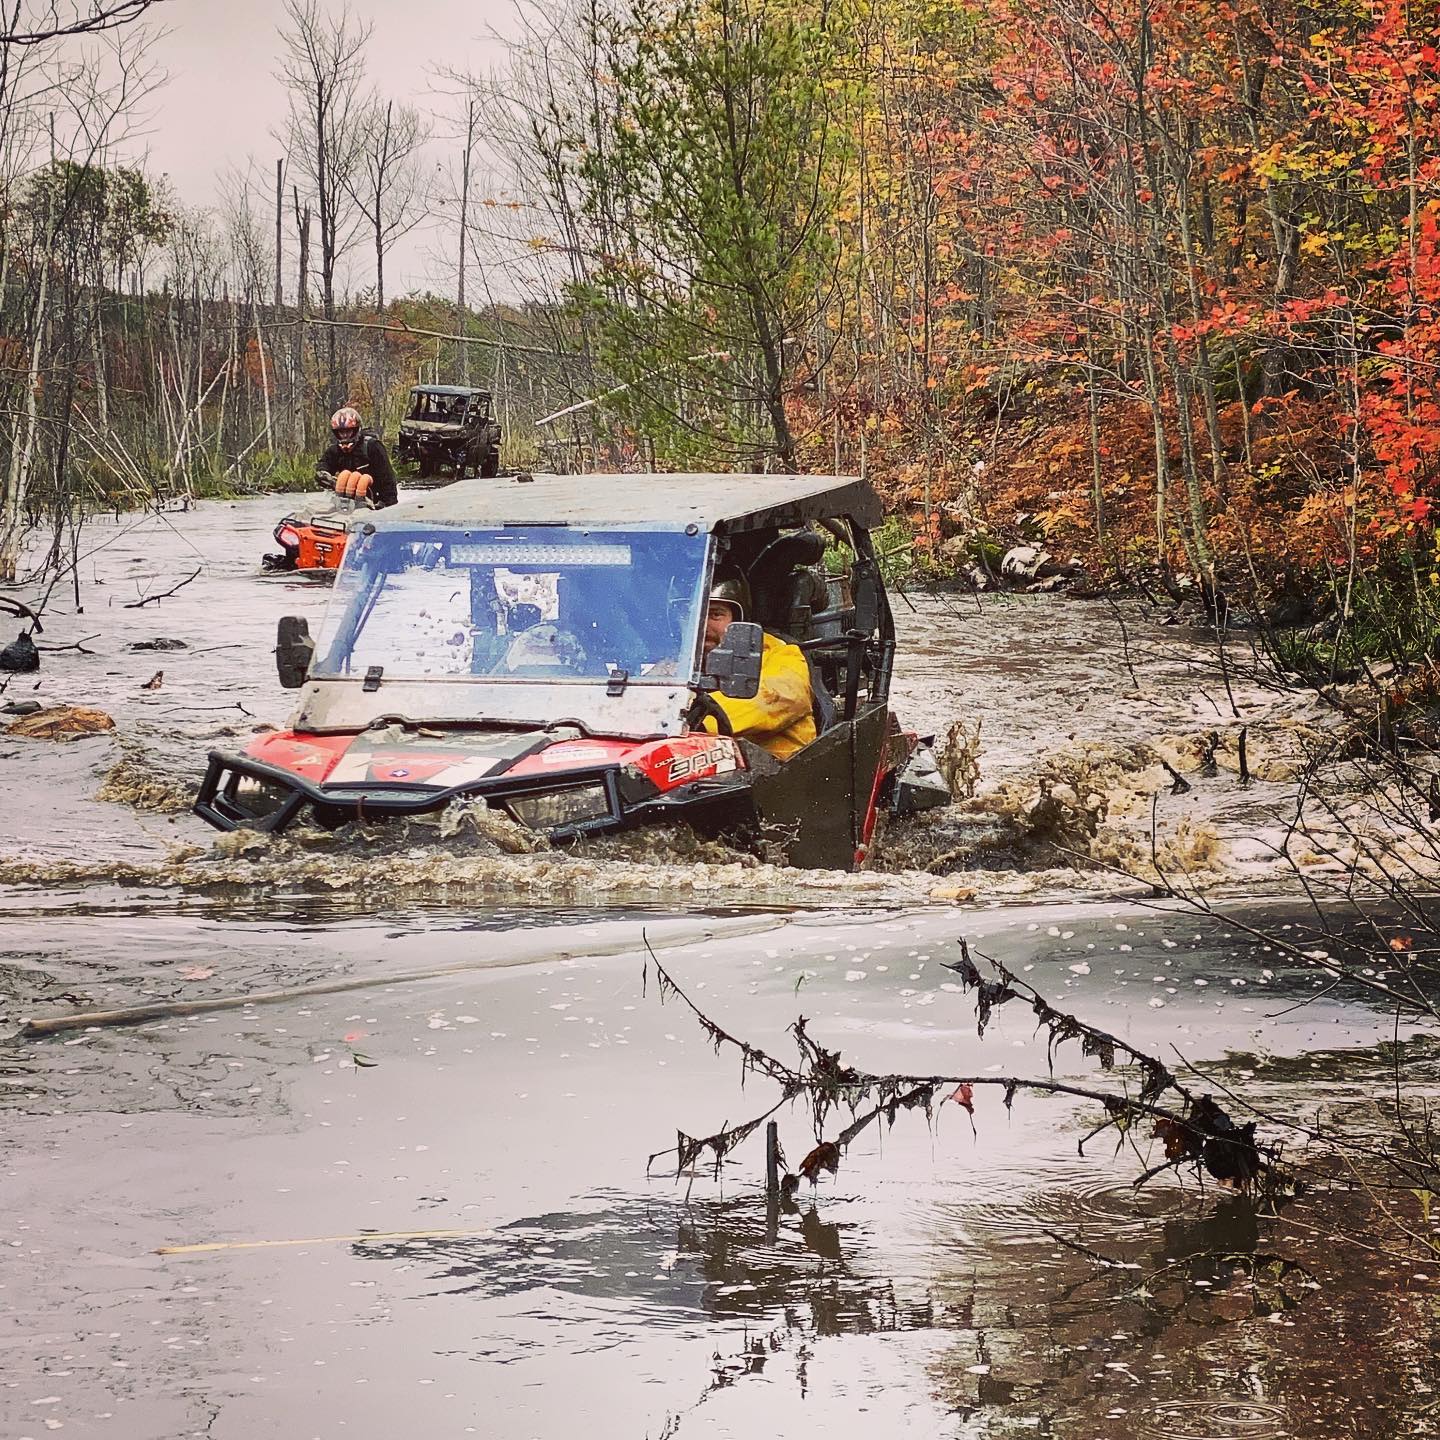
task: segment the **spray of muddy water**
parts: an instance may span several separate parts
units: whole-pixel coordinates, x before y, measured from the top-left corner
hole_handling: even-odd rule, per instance
[[[278,496],[239,503],[204,503],[189,513],[92,522],[77,608],[73,593],[57,589],[46,610],[45,643],[85,648],[46,656],[40,676],[9,679],[5,699],[93,705],[115,716],[115,732],[62,742],[0,737],[8,790],[0,884],[79,883],[91,878],[152,885],[346,888],[365,884],[382,857],[390,885],[415,890],[656,896],[719,892],[737,886],[768,901],[834,895],[893,901],[986,899],[1074,892],[1078,861],[1087,891],[1130,892],[1158,866],[1207,886],[1262,884],[1281,873],[1274,853],[1307,744],[1325,721],[1306,701],[1222,676],[1209,646],[1131,615],[1126,626],[1106,607],[1050,597],[897,598],[900,645],[893,704],[907,724],[936,735],[941,761],[961,800],[949,810],[884,825],[867,875],[803,875],[670,831],[617,838],[558,854],[500,822],[460,816],[439,827],[399,827],[392,836],[354,826],[326,841],[221,842],[187,811],[210,748],[239,748],[261,727],[284,723],[291,704],[269,665],[277,616],[296,612],[316,621],[328,592],[306,581],[259,576],[256,560],[289,500]],[[201,576],[172,596],[139,606],[199,565]],[[1252,785],[1238,784],[1238,737],[1244,728]],[[1192,788],[1173,796],[1178,775]]]

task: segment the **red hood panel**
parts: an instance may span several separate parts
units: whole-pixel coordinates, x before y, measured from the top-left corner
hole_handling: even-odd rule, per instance
[[[257,760],[292,772],[313,783],[322,783],[356,737],[349,735],[315,735],[290,732],[273,732],[257,738],[246,749],[246,754]]]
[[[506,777],[564,777],[570,772],[608,766],[628,766],[644,774],[662,793],[690,781],[746,768],[742,754],[732,739],[700,733],[643,741],[596,738],[562,739],[524,755],[539,737],[525,732],[453,732],[437,737],[396,737],[393,732],[329,735],[277,731],[257,738],[246,749],[249,757],[291,772],[315,784],[407,783],[445,788],[471,783],[503,768]]]

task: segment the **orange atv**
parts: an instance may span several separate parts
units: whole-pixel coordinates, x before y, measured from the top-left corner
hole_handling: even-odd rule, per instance
[[[332,477],[327,472],[316,472],[321,485],[334,490],[336,499],[329,508],[295,512],[285,517],[274,530],[274,538],[281,547],[281,553],[262,556],[262,570],[268,574],[298,574],[313,578],[333,578],[343,557],[356,510],[373,508],[369,495],[373,477],[360,471],[346,470]]]

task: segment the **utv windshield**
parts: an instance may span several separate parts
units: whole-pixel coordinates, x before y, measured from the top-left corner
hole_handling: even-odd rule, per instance
[[[707,536],[668,531],[575,530],[562,526],[514,526],[494,529],[386,528],[351,539],[318,639],[312,674],[318,678],[363,677],[379,666],[385,679],[484,680],[602,684],[622,670],[630,683],[686,681],[695,662],[701,620]]]

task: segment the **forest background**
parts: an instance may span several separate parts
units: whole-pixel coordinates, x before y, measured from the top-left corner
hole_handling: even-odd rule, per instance
[[[216,207],[193,209],[137,163],[130,122],[160,79],[146,57],[163,2],[100,3],[65,12],[15,0],[0,49],[0,576],[15,576],[26,536],[39,529],[57,563],[90,513],[307,480],[330,410],[349,401],[390,436],[416,380],[489,385],[506,429],[505,463],[578,469],[790,469],[867,474],[896,511],[892,549],[923,569],[982,572],[1008,543],[1031,541],[1104,575],[1201,595],[1214,615],[1238,595],[1271,619],[1312,618],[1332,608],[1414,613],[1408,644],[1430,646],[1437,572],[1432,515],[1440,456],[1440,5],[1232,0],[846,0],[670,0],[659,6],[576,0],[524,12],[505,65],[486,76],[437,70],[426,95],[389,96],[369,78],[368,29],[358,14],[314,0],[290,0],[275,55],[289,123]],[[451,236],[452,292],[392,295],[385,263],[400,236],[436,216]]]

